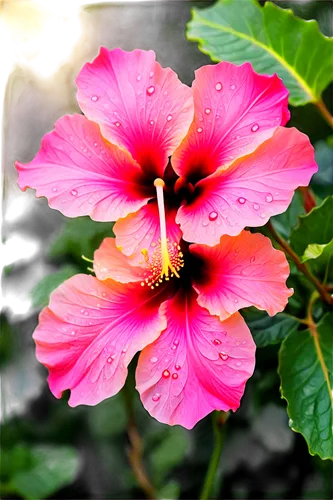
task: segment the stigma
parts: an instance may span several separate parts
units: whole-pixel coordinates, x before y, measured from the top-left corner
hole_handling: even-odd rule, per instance
[[[166,221],[164,203],[164,193],[163,191],[165,184],[163,180],[158,178],[153,182],[156,189],[160,228],[160,236],[157,247],[149,261],[148,250],[143,248],[141,252],[144,257],[145,261],[149,266],[150,274],[141,285],[145,287],[146,283],[152,289],[160,284],[165,280],[167,281],[171,278],[175,276],[179,278],[179,271],[184,266],[183,255],[181,248],[178,243],[170,241],[166,234]]]

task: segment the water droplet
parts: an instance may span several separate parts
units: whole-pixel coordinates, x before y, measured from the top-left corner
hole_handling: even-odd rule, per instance
[[[261,219],[265,219],[266,218],[266,214],[265,213],[261,213],[260,216]]]
[[[221,331],[222,335],[227,336],[227,331],[222,331],[222,333]]]
[[[204,227],[207,227],[209,223],[208,221],[203,221],[202,224]]]
[[[221,91],[223,87],[221,82],[217,82],[215,86],[215,88],[217,91]]]
[[[171,121],[172,120],[172,116],[173,115],[169,114],[166,119],[167,121]]]
[[[258,204],[254,204],[253,206],[254,210],[257,210],[255,211],[259,210],[260,206]]]
[[[172,375],[172,379],[177,379],[178,378],[178,374],[177,373],[173,373]]]
[[[219,355],[220,358],[224,361],[228,359],[229,358],[228,354],[224,353],[225,352],[220,352]]]
[[[155,357],[151,357],[150,360],[151,363],[156,363],[158,360],[158,358],[154,356]]]
[[[175,340],[174,340],[173,344],[174,342],[174,345],[178,346],[179,344],[179,340],[177,339]]]
[[[142,77],[141,74],[138,74],[136,78],[138,82],[139,81],[140,81]]]
[[[98,101],[98,96],[94,95],[91,97],[92,102],[93,101],[94,102]]]
[[[256,123],[252,125],[251,130],[252,132],[256,132],[259,128],[259,125]]]
[[[174,344],[171,348],[172,350],[176,350],[177,346],[175,345]]]
[[[160,393],[156,393],[156,394],[152,396],[152,400],[155,402],[159,401],[161,397],[161,394]]]
[[[74,196],[76,196],[78,194],[77,189],[76,191],[75,189],[71,191],[71,195]]]
[[[255,256],[254,256],[250,258],[250,263],[253,263],[255,260]]]
[[[162,373],[162,377],[166,379],[170,377],[170,373],[169,370],[164,370]]]
[[[271,203],[273,201],[273,197],[270,193],[268,194],[267,195],[265,199],[266,199],[266,202]]]
[[[125,354],[126,353],[128,349],[125,347],[124,349],[123,347],[122,353]]]
[[[238,361],[237,363],[236,361],[236,366],[239,366],[237,367],[242,366],[242,362]]]
[[[202,127],[199,127],[197,130],[198,133],[202,133],[203,129]]]
[[[105,297],[107,296],[106,292],[102,292],[102,296]]]
[[[154,72],[152,70],[149,74],[149,76],[150,78],[154,76]]]
[[[165,94],[165,96],[169,93],[165,90],[163,93],[164,96]]]
[[[208,217],[210,221],[215,221],[218,217],[218,213],[214,211],[212,211],[209,215]]]
[[[221,343],[222,342],[218,339],[214,339],[213,341],[212,339],[212,343],[215,345],[220,345]]]
[[[88,314],[88,311],[85,311],[84,314],[86,316],[88,316],[89,312]]]
[[[152,120],[150,120],[150,124],[153,125],[154,125],[154,121]]]
[[[117,121],[116,123],[115,121],[115,126],[117,127],[121,127],[119,126],[121,125],[119,121]]]
[[[246,201],[246,199],[242,197],[239,197],[241,198],[237,198],[239,199],[237,200],[240,204],[244,204]]]
[[[109,364],[112,363],[112,362],[114,358],[110,356],[110,357],[107,358],[107,361]]]
[[[52,190],[54,192],[58,191],[57,190],[57,187],[53,187]]]
[[[242,342],[242,345],[245,345],[246,343],[246,341],[244,339]]]
[[[155,91],[155,87],[153,86],[151,86],[147,88],[147,93],[148,95],[152,95]]]
[[[231,90],[235,90],[236,89],[236,85],[234,84],[233,83],[230,87]]]
[[[73,331],[75,330],[71,331],[71,335],[74,336],[75,335],[75,331]]]
[[[181,366],[179,365],[175,365],[175,368],[178,372],[181,368]]]
[[[205,111],[206,114],[210,114],[211,113],[211,109],[210,108],[206,108]]]
[[[84,313],[85,311],[85,309],[83,307],[80,311],[80,313]]]
[[[94,147],[98,147],[98,143],[96,142],[92,145],[94,145]]]
[[[234,299],[234,303],[238,303],[238,299]]]

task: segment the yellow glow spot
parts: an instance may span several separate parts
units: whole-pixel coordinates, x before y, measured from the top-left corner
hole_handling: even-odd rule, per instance
[[[44,32],[47,25],[54,16],[53,12],[45,7],[37,0],[2,0],[0,3],[0,23],[4,31],[7,31],[13,43],[24,42],[28,42],[32,40],[37,40]]]

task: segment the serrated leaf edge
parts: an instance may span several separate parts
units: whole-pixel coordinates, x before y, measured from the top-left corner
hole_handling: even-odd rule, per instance
[[[232,28],[223,27],[220,25],[207,20],[201,17],[197,9],[193,8],[191,11],[192,17],[188,24],[188,27],[196,15],[200,20],[201,22],[207,26],[217,29],[223,32],[227,32],[239,37],[245,39],[258,46],[273,56],[281,65],[285,67],[290,74],[295,78],[311,100],[309,102],[315,103],[320,100],[320,96],[315,95],[302,77],[295,71],[293,67],[271,48],[263,44],[254,38],[237,31]],[[222,60],[211,55],[208,50],[205,50],[203,46],[204,40],[199,37],[189,34],[189,29],[187,26],[186,35],[188,40],[198,42],[200,51],[210,56],[213,62],[219,62]],[[319,29],[318,24],[315,20],[309,20],[309,21],[299,18],[305,22],[317,25],[319,34],[326,39],[331,39],[322,34]],[[282,9],[272,4],[278,10],[283,11],[292,16],[297,17],[291,9]],[[261,8],[256,1],[251,0],[260,10]],[[269,2],[264,5],[263,10],[270,2]],[[293,99],[290,97],[290,103],[293,103]],[[214,6],[209,8],[216,7]]]
[[[313,325],[309,325],[309,330],[310,334],[313,339],[319,362],[321,366],[326,383],[328,388],[329,395],[333,410],[333,391],[331,386],[327,369],[322,353],[318,337],[318,333],[314,322]],[[289,338],[289,334],[281,343],[281,347],[279,351],[279,362],[278,373],[280,377],[281,382],[280,387],[281,398],[287,402],[287,412],[290,419],[291,419],[289,412],[289,403],[288,399],[284,395],[282,385],[282,380],[280,371],[281,353],[284,348],[285,341]],[[329,457],[321,457],[318,452],[314,451],[311,447],[309,442],[306,436],[298,429],[290,425],[290,428],[295,432],[299,433],[303,436],[306,441],[308,446],[309,452],[312,456],[318,455],[321,459],[326,460],[328,459],[333,460],[333,456]]]

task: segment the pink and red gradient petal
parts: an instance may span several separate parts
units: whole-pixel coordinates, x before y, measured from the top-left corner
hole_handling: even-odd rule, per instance
[[[249,62],[239,66],[226,62],[220,62],[219,64],[205,66],[195,71],[195,80],[193,84],[194,112],[194,119],[188,134],[173,155],[172,164],[178,175],[186,178],[193,183],[211,174],[218,168],[237,158],[253,152],[262,142],[271,137],[276,127],[284,124],[289,120],[288,101],[288,92],[277,75],[270,76],[256,74]]]
[[[74,115],[61,118],[55,125],[55,130],[44,137],[42,141],[41,149],[33,160],[27,164],[16,162],[19,178],[18,182],[21,189],[25,191],[28,186],[34,188],[38,197],[45,196],[48,200],[50,207],[58,210],[68,217],[88,215],[95,221],[110,221],[115,220],[137,210],[144,205],[154,196],[154,191],[149,189],[145,182],[145,177],[140,167],[127,152],[108,142],[101,134],[98,125],[90,121],[82,115]]]
[[[187,132],[193,117],[193,105],[191,89],[179,81],[176,74],[169,68],[162,68],[155,60],[155,53],[151,51],[135,50],[129,53],[119,49],[110,51],[102,47],[98,56],[92,63],[87,63],[80,72],[76,80],[78,89],[77,98],[81,108],[88,117],[100,124],[103,133],[110,141],[125,147],[140,164],[146,173],[154,177],[162,177],[167,163],[167,158],[171,155]]]
[[[190,430],[201,419],[213,410],[236,410],[239,406],[246,382],[253,372],[255,361],[255,345],[249,330],[240,314],[236,313],[222,323],[218,317],[210,315],[207,310],[198,305],[194,292],[180,292],[166,304],[167,327],[156,341],[144,349],[140,355],[136,375],[137,387],[144,405],[151,415],[161,422],[171,425],[181,425]]]
[[[149,289],[141,288],[136,285],[122,285],[110,280],[102,282],[91,276],[77,275],[65,282],[52,294],[49,307],[43,310],[39,318],[39,324],[33,335],[36,345],[37,359],[49,369],[48,381],[51,391],[58,399],[64,390],[71,389],[69,406],[76,406],[80,404],[94,405],[118,392],[124,384],[127,374],[127,366],[136,353],[155,340],[166,326],[165,316],[160,306],[161,300],[157,293],[151,294]]]
[[[198,303],[203,307],[207,308],[211,314],[219,316],[222,321],[240,309],[249,306],[254,306],[261,310],[266,310],[272,316],[284,309],[294,290],[286,288],[286,280],[289,275],[289,265],[283,252],[275,249],[268,238],[260,234],[253,234],[247,231],[243,231],[237,237],[223,236],[218,245],[211,247],[204,245],[190,245],[191,254],[197,257],[203,270],[199,279],[194,279],[193,285],[198,294]]]
[[[289,129],[280,127],[274,133],[272,137],[259,146],[253,153],[237,160],[225,170],[220,169],[210,176],[198,182],[192,201],[183,204],[178,211],[176,220],[183,232],[183,237],[186,241],[214,245],[218,243],[223,234],[236,235],[247,226],[252,227],[263,226],[271,216],[279,214],[285,211],[290,203],[295,189],[300,186],[306,186],[318,168],[315,162],[314,151],[307,136],[293,128]]]
[[[131,263],[136,264],[143,261],[142,249],[147,249],[149,255],[153,252],[159,244],[160,234],[160,226],[157,202],[153,201],[143,207],[137,212],[117,221],[113,229],[116,239],[117,246],[121,247],[122,251],[125,255],[131,256]],[[178,243],[181,239],[182,233],[175,221],[177,211],[176,208],[170,208],[166,206],[165,211],[167,234],[169,241]]]

